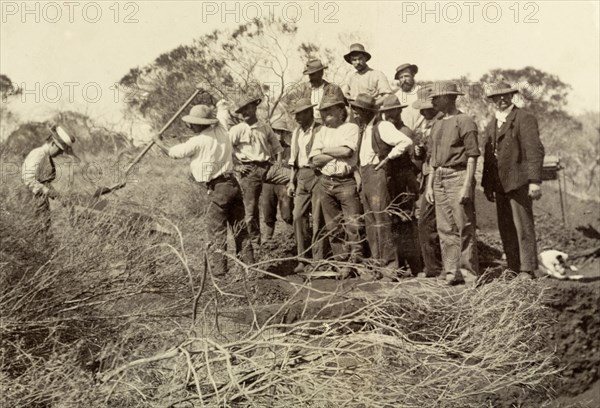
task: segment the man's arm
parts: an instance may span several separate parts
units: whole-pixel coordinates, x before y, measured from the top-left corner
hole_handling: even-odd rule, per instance
[[[377,72],[377,85],[376,104],[380,106],[387,95],[392,93],[392,90],[388,80],[384,73],[380,71],[374,71]]]
[[[333,158],[346,158],[351,157],[353,153],[352,149],[346,146],[335,146],[337,147],[332,147],[324,148],[321,152],[325,155],[331,156]]]
[[[37,151],[35,152],[30,152],[26,158],[23,164],[22,169],[22,179],[25,185],[29,188],[32,193],[36,194],[48,194],[49,188],[45,186],[40,182],[36,179],[38,167],[41,165],[41,158],[43,158],[43,154]]]
[[[543,162],[545,151],[539,136],[538,123],[536,119],[533,115],[526,113],[520,123],[520,142],[523,155],[527,161],[527,165],[528,179],[530,183],[535,183],[540,184],[542,172]]]
[[[478,133],[476,129],[476,125],[473,122],[468,124],[468,129],[465,133],[463,140],[467,157],[468,157],[467,163],[466,174],[464,182],[460,192],[460,204],[464,204],[473,199],[472,195],[473,195],[475,180],[475,174],[477,159],[480,154],[477,137]]]
[[[379,122],[379,130],[381,138],[385,143],[391,146],[394,146],[386,158],[393,159],[398,157],[404,153],[413,143],[412,138],[395,128],[395,127],[392,123],[385,121]]]
[[[266,127],[267,133],[267,139],[271,149],[271,154],[275,156],[276,162],[281,163],[283,148],[277,137],[271,127],[267,125]]]

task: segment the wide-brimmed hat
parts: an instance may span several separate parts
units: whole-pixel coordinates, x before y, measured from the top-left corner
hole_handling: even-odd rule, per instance
[[[500,83],[492,85],[488,85],[487,88],[488,88],[488,92],[486,92],[486,98],[490,98],[496,95],[499,95],[513,93],[518,93],[519,91],[518,89],[505,82],[500,82]]]
[[[433,109],[432,101],[431,96],[433,89],[432,85],[422,86],[422,87],[418,89],[417,93],[418,99],[411,104],[411,107],[417,110],[429,109]]]
[[[327,66],[323,65],[321,60],[319,59],[315,59],[308,61],[306,64],[305,70],[303,72],[304,75],[309,75],[316,72],[321,71],[327,68]]]
[[[291,132],[288,127],[285,121],[283,118],[279,118],[271,123],[271,128],[274,130],[278,130],[287,132]]]
[[[350,106],[371,111],[376,111],[377,109],[376,102],[375,98],[365,93],[362,93],[357,95],[356,99],[350,101]]]
[[[194,105],[191,109],[189,114],[184,116],[182,119],[184,121],[191,124],[204,125],[209,125],[214,124],[218,122],[214,110],[210,107],[206,105]]]
[[[321,102],[319,106],[319,110],[321,110],[329,108],[338,105],[346,106],[346,103],[343,97],[343,96],[333,94],[331,95],[325,95],[321,100]]]
[[[432,85],[431,95],[430,93],[429,97],[432,98],[437,96],[450,95],[464,95],[464,93],[460,92],[456,83],[452,82],[439,82]]]
[[[413,76],[417,74],[418,72],[418,66],[414,64],[406,63],[404,63],[397,67],[395,71],[394,79],[398,79],[398,76],[400,72],[406,69],[410,69],[410,72],[411,70]]]
[[[72,145],[75,143],[75,138],[71,135],[69,135],[65,129],[56,125],[51,127],[51,138],[54,143],[64,152],[68,154],[73,155]]]
[[[262,102],[262,98],[258,96],[247,96],[243,98],[242,98],[239,103],[238,103],[234,112],[237,113],[244,107],[250,104],[255,103],[258,105]]]
[[[396,109],[401,109],[408,106],[407,104],[402,104],[399,99],[396,95],[390,94],[385,97],[383,101],[382,105],[379,109],[379,111],[386,111]]]
[[[313,104],[311,100],[308,98],[302,98],[297,101],[296,102],[292,110],[291,111],[292,114],[296,114],[303,111],[313,108],[317,104]]]
[[[355,43],[350,46],[350,49],[348,53],[344,55],[344,60],[345,58],[346,62],[351,63],[350,57],[354,54],[356,53],[360,53],[365,55],[366,57],[366,61],[370,60],[372,55],[368,53],[365,49],[363,45],[359,43]]]

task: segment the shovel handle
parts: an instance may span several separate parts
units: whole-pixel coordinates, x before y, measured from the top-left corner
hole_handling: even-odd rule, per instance
[[[204,90],[197,88],[194,92],[189,98],[171,118],[163,127],[158,133],[160,137],[172,124],[188,105],[192,102],[195,97]],[[129,165],[126,169],[124,175],[125,180],[132,169],[151,148],[155,144],[153,139],[137,156]]]

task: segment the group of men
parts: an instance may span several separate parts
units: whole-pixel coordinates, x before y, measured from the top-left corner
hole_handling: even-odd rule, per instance
[[[393,76],[401,88],[395,95],[385,75],[366,64],[372,57],[361,44],[353,44],[344,59],[356,69],[341,88],[323,79],[326,66],[319,60],[308,61],[304,73],[310,80],[294,90],[295,97],[290,110],[298,125],[292,132],[280,121],[269,124],[257,117],[261,96],[248,96],[239,101],[234,112],[241,121],[233,126],[220,121],[211,106],[197,105],[182,119],[195,134],[184,143],[169,148],[157,137],[156,144],[172,158],[189,157],[192,176],[206,191],[209,202],[206,219],[215,247],[225,249],[228,228],[234,232],[236,252],[247,263],[253,263],[255,251],[263,240],[272,237],[278,207],[284,221],[292,224],[296,241],[298,262],[295,272],[299,273],[329,257],[341,261],[338,276],[344,278],[353,274],[355,265],[368,264],[382,276],[395,279],[402,269],[428,277],[439,277],[451,285],[463,283],[466,276],[479,276],[474,202],[475,172],[480,151],[477,126],[471,117],[456,108],[456,99],[462,94],[455,83],[446,82],[423,86],[416,86],[417,65],[408,63],[400,65]],[[486,95],[495,104],[496,114],[486,129],[483,183],[485,197],[497,203],[499,227],[510,270],[523,278],[532,277],[538,265],[531,201],[539,198],[544,149],[540,141],[536,118],[512,104],[512,99],[518,90],[503,82]],[[224,275],[227,270],[227,260],[221,251],[212,251],[214,275]],[[260,215],[261,199],[266,230],[261,236]]]

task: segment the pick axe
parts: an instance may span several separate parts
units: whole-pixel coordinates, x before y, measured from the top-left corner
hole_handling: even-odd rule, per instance
[[[153,139],[135,158],[128,166],[125,170],[123,181],[117,183],[110,187],[100,187],[94,192],[93,197],[97,198],[103,195],[119,189],[125,186],[127,177],[133,168],[151,148],[155,144]],[[158,134],[160,136],[170,127],[185,108],[187,108],[197,95],[204,91],[200,84],[198,84],[194,92],[180,108],[161,129]]]

